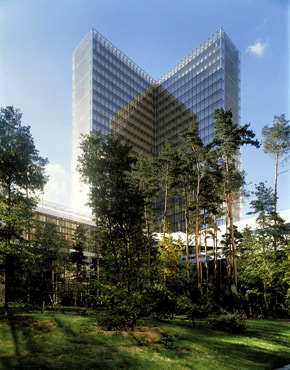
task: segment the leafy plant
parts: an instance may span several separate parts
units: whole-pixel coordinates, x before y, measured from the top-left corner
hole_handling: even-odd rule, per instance
[[[215,330],[219,330],[232,333],[241,333],[245,331],[246,327],[245,319],[244,315],[243,315],[239,313],[228,313],[215,318],[210,320],[211,327]]]

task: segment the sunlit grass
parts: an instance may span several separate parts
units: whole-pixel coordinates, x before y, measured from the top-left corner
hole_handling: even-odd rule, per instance
[[[196,369],[200,370],[239,369],[272,369],[290,362],[290,323],[285,320],[248,320],[246,333],[240,334],[228,334],[223,332],[210,330],[205,320],[197,321],[197,326],[194,330],[187,321],[176,320],[169,322],[158,322],[151,320],[143,320],[142,325],[133,332],[108,332],[101,330],[98,326],[97,316],[91,315],[82,315],[71,312],[65,313],[48,312],[43,315],[37,312],[25,313],[15,312],[7,317],[2,317],[0,324],[0,369],[126,369]]]

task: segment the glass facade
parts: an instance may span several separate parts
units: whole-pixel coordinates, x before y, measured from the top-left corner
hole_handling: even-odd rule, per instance
[[[34,221],[46,224],[54,224],[56,233],[58,234],[60,240],[63,239],[67,242],[67,246],[71,249],[74,243],[75,233],[78,226],[82,226],[86,240],[85,251],[88,252],[95,252],[96,241],[95,234],[96,228],[95,223],[92,219],[91,215],[86,213],[82,212],[50,202],[42,201],[36,208],[33,217]],[[35,240],[35,228],[32,226],[29,236],[29,240]]]
[[[73,148],[72,161],[73,183],[73,206],[78,209],[85,204],[88,191],[83,189],[75,169],[77,162],[79,139],[80,133],[88,133],[93,130],[100,131],[105,135],[112,131],[117,133],[130,140],[133,146],[133,150],[136,155],[141,151],[149,155],[156,155],[165,141],[171,140],[178,144],[179,133],[187,128],[194,122],[198,122],[200,136],[205,144],[213,140],[214,132],[214,110],[218,108],[232,109],[234,121],[239,122],[240,92],[240,53],[223,30],[220,29],[156,81],[140,68],[102,36],[94,30],[89,33],[74,51],[73,60]],[[182,229],[182,212],[175,208],[171,209],[169,220],[174,230]],[[240,215],[240,205],[237,204],[234,211],[236,221]]]

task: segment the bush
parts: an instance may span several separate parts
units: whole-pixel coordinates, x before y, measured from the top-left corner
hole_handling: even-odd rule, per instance
[[[172,293],[166,288],[160,284],[154,284],[146,289],[146,291],[142,298],[142,316],[150,316],[157,319],[157,320],[173,318],[176,313],[176,299]]]
[[[246,327],[245,319],[243,315],[238,313],[228,313],[215,318],[210,320],[211,327],[215,330],[219,330],[232,333],[240,333],[245,331]]]
[[[109,330],[121,330],[129,328],[133,329],[137,322],[137,320],[140,316],[140,312],[141,298],[140,294],[135,292],[128,296],[126,291],[120,287],[117,289],[111,289],[106,297],[104,297],[104,305],[107,310],[107,316],[100,321],[100,325]]]
[[[109,331],[123,330],[128,329],[128,328],[133,329],[136,324],[136,317],[133,315],[119,315],[117,316],[109,316],[105,318],[100,320],[99,325],[100,323],[100,326]]]

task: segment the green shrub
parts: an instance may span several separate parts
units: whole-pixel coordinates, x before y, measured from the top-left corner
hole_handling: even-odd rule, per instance
[[[127,328],[133,329],[136,323],[136,317],[133,315],[120,315],[116,316],[108,316],[105,318],[101,319],[99,323],[102,328],[109,331],[122,330],[129,329]]]
[[[150,316],[159,320],[173,318],[176,313],[176,297],[165,287],[161,284],[154,284],[146,289],[146,291],[142,298],[142,316]]]
[[[129,328],[133,329],[137,322],[137,320],[140,316],[140,304],[141,298],[140,294],[135,292],[128,296],[126,291],[120,288],[119,290],[115,289],[112,289],[104,302],[106,307],[107,313],[106,317],[100,321],[100,325],[107,330],[121,330]]]
[[[244,332],[246,328],[245,319],[243,315],[238,313],[228,313],[215,318],[210,320],[210,322],[212,329],[217,330],[221,330],[226,332],[235,333],[239,333]]]

